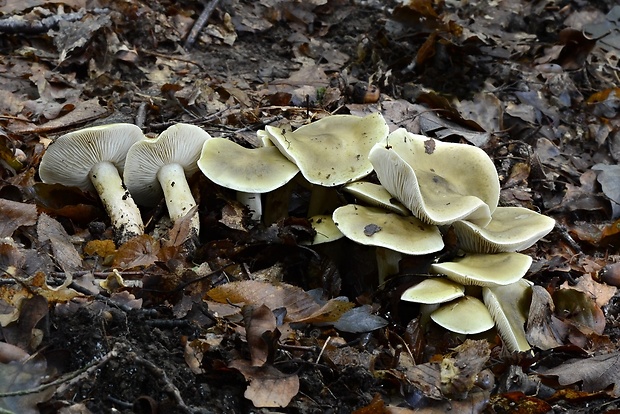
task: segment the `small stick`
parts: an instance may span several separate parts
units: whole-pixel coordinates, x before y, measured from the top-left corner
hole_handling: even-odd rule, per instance
[[[200,32],[207,22],[214,9],[218,5],[219,0],[211,0],[206,5],[199,17],[194,24],[185,42],[184,47],[185,50],[189,50],[195,42]]]

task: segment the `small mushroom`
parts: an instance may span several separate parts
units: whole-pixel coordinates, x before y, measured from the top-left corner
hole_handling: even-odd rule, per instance
[[[334,222],[332,216],[328,215],[317,215],[309,218],[309,221],[316,233],[316,234],[312,242],[306,244],[312,245],[316,245],[330,242],[338,240],[345,236],[343,234],[339,229]]]
[[[468,221],[457,221],[453,223],[454,230],[460,242],[460,247],[465,251],[481,253],[491,253],[521,251],[531,246],[551,231],[555,225],[555,220],[549,217],[522,207],[498,207],[491,216],[491,220],[484,228]]]
[[[262,214],[262,206],[260,198],[260,194],[273,191],[283,186],[293,178],[299,170],[296,165],[283,156],[275,146],[269,146],[251,149],[222,138],[213,138],[204,143],[198,165],[205,176],[218,185],[238,191],[238,200],[254,210],[254,219],[259,221]]]
[[[151,206],[156,205],[164,197],[170,218],[174,222],[187,214],[196,204],[186,177],[190,177],[198,171],[197,162],[204,143],[211,138],[209,134],[197,126],[182,123],[171,126],[154,139],[145,140],[137,143],[130,148],[127,154],[124,176],[126,186],[139,204]],[[197,213],[191,219],[191,239],[199,234],[199,218]]]
[[[444,274],[450,279],[465,285],[473,285],[490,287],[510,284],[518,281],[524,276],[530,267],[532,261],[531,257],[520,253],[508,252],[507,253],[487,254],[469,254],[462,258],[455,261],[438,263],[431,265],[431,273]]]
[[[77,187],[84,191],[95,191],[99,196],[111,220],[115,235],[115,241],[120,245],[135,236],[143,234],[144,228],[140,212],[133,199],[125,187],[121,178],[125,165],[125,157],[130,147],[144,139],[141,129],[133,124],[118,123],[87,128],[63,135],[48,147],[41,160],[39,171],[39,176],[44,183],[59,183],[64,185]]]
[[[472,296],[465,296],[440,307],[431,314],[431,319],[439,325],[453,332],[461,334],[477,334],[488,330],[494,327],[495,323],[489,311],[482,301]]]
[[[529,309],[531,301],[531,289],[532,283],[524,278],[514,283],[505,286],[487,287],[482,289],[483,300],[490,312],[495,322],[499,334],[506,346],[511,351],[523,352],[532,348],[528,342],[524,328],[528,318]]]
[[[422,222],[414,216],[401,216],[397,214],[388,212],[379,208],[349,204],[336,209],[332,216],[340,231],[348,238],[358,243],[377,247],[377,260],[379,268],[379,279],[382,284],[388,274],[398,272],[398,262],[402,254],[417,255],[422,255],[436,252],[442,249],[444,245],[439,229],[435,226],[429,225]]]
[[[371,206],[380,207],[404,216],[411,215],[411,212],[399,201],[393,196],[381,185],[363,181],[356,181],[342,186],[343,191],[351,194],[357,198],[357,200],[367,204]]]
[[[303,126],[292,132],[282,127],[266,126],[266,130],[270,139],[286,157],[298,166],[303,176],[312,184],[328,187],[336,186],[359,179],[371,173],[373,168],[368,158],[368,154],[373,145],[386,137],[389,131],[387,124],[379,112],[362,117],[350,115],[333,115]]]
[[[481,226],[488,224],[499,200],[499,180],[494,164],[487,154],[479,148],[469,145],[442,142],[431,138],[411,133],[402,128],[393,132],[384,140],[373,147],[368,155],[382,185],[419,218],[426,223],[438,225],[446,225],[458,220],[468,220]]]
[[[442,277],[432,277],[425,279],[421,282],[405,290],[401,296],[401,300],[429,305],[447,302],[464,296],[465,289],[463,285]]]

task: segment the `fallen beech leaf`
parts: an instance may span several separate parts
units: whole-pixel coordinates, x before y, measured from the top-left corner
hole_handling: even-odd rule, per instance
[[[538,398],[531,396],[527,396],[522,392],[508,392],[510,393],[496,394],[490,398],[490,406],[495,412],[502,413],[516,413],[539,414],[545,414],[553,411],[550,404]]]
[[[364,305],[350,310],[343,315],[332,325],[337,329],[341,331],[355,333],[368,332],[385,327],[388,323],[386,320],[376,315],[371,314],[372,308],[370,305]]]
[[[39,236],[39,241],[43,243],[50,241],[53,256],[58,265],[66,272],[72,272],[82,268],[82,259],[72,243],[69,236],[66,231],[58,221],[50,217],[46,214],[42,213],[39,218],[37,228],[37,232]]]
[[[574,384],[581,382],[583,391],[590,392],[600,391],[606,389],[610,384],[614,386],[610,393],[615,398],[620,397],[620,352],[613,352],[608,354],[594,356],[586,359],[573,359],[563,363],[555,368],[547,369],[539,369],[538,373],[548,376],[557,376],[560,384],[564,386]]]
[[[467,339],[464,343],[455,348],[453,356],[445,357],[441,362],[440,367],[441,391],[444,396],[461,400],[466,398],[476,382],[478,375],[483,369],[490,356],[491,352],[488,341],[482,340],[478,341]]]
[[[599,283],[593,280],[590,274],[587,273],[578,279],[576,286],[570,287],[566,281],[561,285],[561,289],[572,288],[585,293],[595,300],[597,307],[604,307],[615,294],[617,290],[616,287],[605,284]]]
[[[315,312],[307,317],[293,320],[293,322],[308,323],[332,323],[337,321],[348,311],[355,306],[355,305],[344,298],[333,298],[328,301]]]
[[[17,228],[21,226],[27,226],[36,224],[37,216],[36,206],[33,204],[27,204],[4,199],[0,199],[0,238],[10,237]]]
[[[149,235],[141,235],[131,239],[120,246],[113,260],[112,266],[122,269],[128,269],[138,267],[146,267],[155,263],[158,259],[157,255],[160,249],[159,242]]]
[[[216,302],[252,305],[264,305],[272,310],[283,307],[287,310],[286,321],[298,320],[309,316],[316,312],[320,307],[309,294],[302,289],[298,287],[283,283],[277,285],[265,282],[249,280],[229,283],[219,286],[208,291],[206,295]]]
[[[559,346],[563,344],[563,340],[566,336],[567,327],[553,314],[555,307],[551,296],[543,287],[534,285],[532,288],[532,300],[528,317],[526,333],[527,341],[533,346],[546,350]]]
[[[251,400],[255,407],[259,408],[264,407],[286,407],[299,391],[299,377],[295,374],[285,374],[270,365],[265,365],[260,367],[252,366],[249,361],[241,360],[235,360],[230,363],[229,367],[239,370],[245,378],[250,383],[244,394],[247,399]]]
[[[263,305],[256,308],[246,306],[243,310],[244,318],[244,322],[246,330],[246,337],[250,351],[252,366],[261,366],[265,365],[273,354],[273,343],[269,342],[270,337],[276,330],[276,319],[274,314],[267,306]]]
[[[556,314],[561,316],[562,320],[566,323],[571,323],[586,335],[590,329],[600,335],[603,333],[605,326],[605,316],[601,309],[588,294],[574,289],[560,289],[553,292],[553,297],[556,308]],[[581,329],[584,326],[586,330]]]
[[[8,363],[0,363],[0,394],[31,389],[38,387],[47,374],[47,367],[46,360],[39,356],[26,359],[22,361],[16,361]],[[36,404],[46,401],[51,398],[55,391],[55,387],[49,387],[43,391],[36,393],[10,397],[0,398],[0,411],[5,410],[12,413],[29,414],[39,414],[39,410]]]
[[[92,240],[87,243],[84,248],[84,253],[88,255],[92,256],[96,255],[103,259],[116,253],[116,248],[114,242],[109,239],[105,240]]]

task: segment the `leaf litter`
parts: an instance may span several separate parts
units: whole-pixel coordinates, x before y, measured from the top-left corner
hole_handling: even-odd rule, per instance
[[[110,412],[269,412],[446,412],[501,412],[504,407],[547,413],[552,404],[564,411],[593,412],[617,409],[617,344],[620,339],[618,285],[619,243],[617,171],[620,125],[618,98],[618,6],[607,0],[582,10],[571,2],[559,8],[550,2],[497,2],[497,8],[478,2],[366,2],[331,0],[304,2],[232,0],[218,3],[190,50],[181,46],[203,8],[197,3],[104,1],[95,8],[81,1],[7,3],[0,6],[0,29],[6,38],[0,57],[0,361],[0,407],[11,412]],[[399,302],[400,293],[427,272],[433,258],[403,258],[398,273],[379,286],[373,250],[341,240],[325,246],[306,246],[314,231],[304,215],[311,192],[303,182],[293,182],[288,213],[266,226],[256,225],[232,193],[197,175],[190,180],[205,234],[196,248],[187,245],[188,222],[167,223],[164,204],[143,210],[146,234],[115,247],[110,227],[97,198],[74,189],[40,183],[36,171],[46,147],[64,132],[95,124],[135,121],[154,137],[173,123],[188,122],[249,147],[260,145],[256,130],[286,122],[295,128],[331,114],[363,115],[381,110],[391,130],[401,127],[443,141],[470,143],[485,150],[495,162],[501,184],[501,205],[535,209],[556,219],[556,230],[527,252],[535,261],[527,276],[534,284],[526,333],[534,351],[509,355],[495,333],[465,341],[419,319],[419,308]]]

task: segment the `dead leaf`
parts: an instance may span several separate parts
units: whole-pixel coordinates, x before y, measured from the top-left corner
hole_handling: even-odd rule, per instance
[[[561,286],[562,289],[572,288],[587,294],[593,299],[594,299],[598,307],[604,307],[615,294],[617,290],[616,287],[594,281],[590,273],[586,273],[577,280],[577,284],[574,286],[569,286],[567,282],[564,282]]]
[[[550,294],[543,287],[534,285],[532,288],[532,300],[528,317],[526,333],[527,340],[531,345],[544,350],[554,348],[563,344],[563,340],[566,336],[567,327],[552,313],[556,310]]]
[[[593,392],[605,390],[609,386],[613,385],[610,395],[616,398],[620,397],[620,352],[614,352],[607,354],[594,356],[587,359],[573,359],[565,362],[555,368],[547,369],[538,369],[539,373],[546,376],[557,376],[560,384],[564,386],[580,383],[583,391],[589,392]]]
[[[39,217],[37,228],[40,243],[50,242],[53,257],[58,265],[65,272],[70,273],[82,268],[82,259],[71,241],[70,237],[60,223],[43,212]]]
[[[255,407],[259,408],[264,407],[286,407],[299,391],[299,377],[295,374],[286,374],[282,372],[270,365],[265,365],[260,367],[252,366],[249,361],[241,360],[235,360],[230,363],[229,367],[239,370],[250,383],[244,394],[247,399],[251,400]]]
[[[158,255],[160,248],[160,244],[152,236],[144,234],[133,238],[121,245],[115,255],[112,266],[122,269],[127,269],[139,267],[146,267],[154,264],[158,259]]]
[[[384,327],[389,323],[385,319],[377,315],[372,315],[372,307],[369,305],[364,305],[349,310],[340,317],[334,324],[334,328],[344,332],[358,333],[365,332],[370,332]]]
[[[12,201],[5,199],[0,199],[0,238],[10,237],[17,228],[21,226],[28,226],[36,224],[37,216],[36,206],[32,204],[28,204]]]
[[[316,312],[320,307],[309,294],[302,289],[298,287],[284,283],[275,285],[265,282],[249,280],[229,283],[219,286],[208,291],[206,295],[216,302],[227,303],[253,305],[259,306],[264,305],[273,310],[279,308],[285,308],[287,312],[286,320],[298,320],[309,316]]]
[[[0,363],[0,394],[31,389],[38,387],[47,374],[47,365],[45,359],[39,355],[22,361],[17,361],[6,363]],[[24,395],[0,398],[0,410],[7,410],[12,413],[29,414],[40,414],[37,404],[49,400],[55,392],[55,387],[52,386],[40,392]]]
[[[256,308],[249,306],[244,307],[243,311],[244,317],[244,321],[246,332],[246,337],[250,351],[252,366],[260,367],[266,364],[273,355],[273,341],[268,341],[276,330],[276,319],[274,314],[267,306],[263,305]]]

